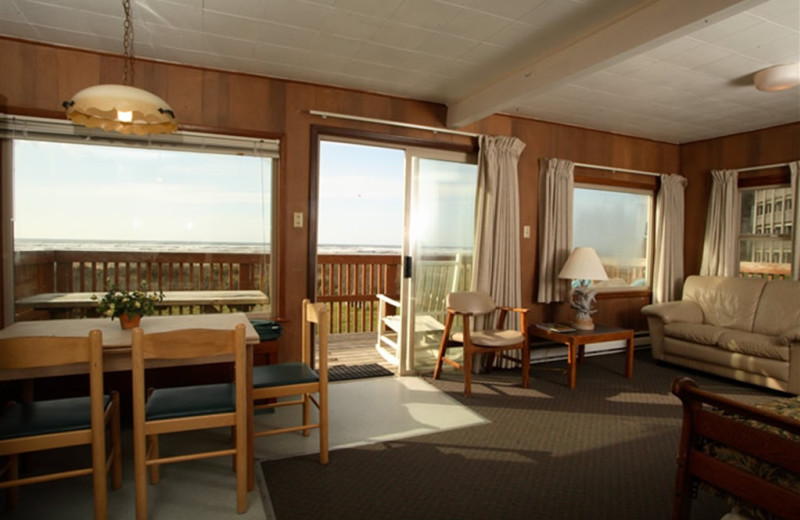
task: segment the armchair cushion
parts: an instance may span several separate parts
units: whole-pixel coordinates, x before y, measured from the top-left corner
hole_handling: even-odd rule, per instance
[[[470,337],[473,343],[482,347],[501,347],[519,344],[524,339],[524,335],[520,332],[515,330],[484,330],[471,333]],[[452,335],[452,340],[458,342],[463,342],[463,333],[457,333]]]

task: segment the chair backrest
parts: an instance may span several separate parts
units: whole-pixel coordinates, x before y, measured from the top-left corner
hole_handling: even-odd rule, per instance
[[[240,323],[233,329],[191,329],[147,334],[140,328],[134,328],[132,335],[132,370],[134,395],[144,395],[144,383],[145,361],[149,359],[175,360],[223,356],[232,356],[238,394],[239,388],[244,389],[246,384],[246,358],[245,325]]]
[[[309,299],[304,299],[302,306],[303,311],[302,348],[303,362],[309,363],[310,355],[314,348],[314,327],[318,335],[317,348],[318,355],[317,362],[319,375],[322,383],[327,383],[328,361],[328,347],[327,343],[328,329],[328,323],[327,310],[324,303],[311,303]]]
[[[103,368],[102,335],[101,330],[91,330],[88,336],[74,337],[19,337],[0,340],[0,370],[6,371],[53,367],[60,367],[73,364],[87,364],[90,380],[90,387],[93,427],[103,431]],[[99,424],[94,424],[95,418],[99,418]]]
[[[495,303],[489,295],[483,292],[476,291],[470,292],[453,292],[447,295],[447,307],[452,310],[459,313],[477,315],[487,314],[494,311],[496,307]]]

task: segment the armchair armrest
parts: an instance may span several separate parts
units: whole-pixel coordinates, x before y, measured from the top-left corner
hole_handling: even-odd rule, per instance
[[[399,308],[401,304],[400,303],[397,299],[394,299],[384,294],[376,294],[376,296],[380,301],[384,302],[389,305]]]
[[[499,313],[496,326],[495,328],[501,329],[505,328],[505,323],[506,317],[509,312],[515,312],[519,314],[520,324],[520,328],[523,333],[527,335],[526,316],[530,309],[525,308],[518,308],[502,306],[497,306],[496,309]]]
[[[641,309],[641,312],[648,317],[654,317],[659,319],[664,323],[680,322],[697,323],[703,323],[704,319],[704,314],[700,306],[696,302],[682,300],[678,301],[647,305]]]

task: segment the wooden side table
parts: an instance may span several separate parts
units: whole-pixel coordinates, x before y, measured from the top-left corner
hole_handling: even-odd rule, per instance
[[[568,384],[570,389],[574,389],[576,385],[577,363],[583,361],[585,350],[585,345],[610,341],[627,340],[627,352],[625,364],[625,377],[632,378],[634,357],[634,330],[597,325],[594,330],[586,331],[578,330],[567,332],[557,332],[540,328],[534,324],[528,327],[529,336],[537,337],[565,344],[568,349]]]

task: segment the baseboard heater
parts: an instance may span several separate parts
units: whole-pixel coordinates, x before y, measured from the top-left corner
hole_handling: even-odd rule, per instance
[[[567,356],[567,350],[565,345],[560,343],[544,340],[536,340],[531,340],[531,363],[544,363],[552,361],[566,360]],[[591,356],[604,355],[624,352],[626,348],[626,343],[624,340],[614,341],[585,345],[585,356]],[[639,331],[634,333],[634,343],[635,349],[645,348],[649,348],[650,344],[650,336],[648,331]]]

